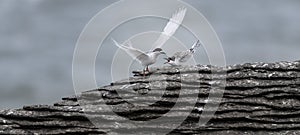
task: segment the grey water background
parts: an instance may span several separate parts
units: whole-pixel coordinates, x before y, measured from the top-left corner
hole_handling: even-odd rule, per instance
[[[95,14],[115,1],[111,0],[13,0],[0,0],[0,109],[9,108],[18,108],[24,105],[37,104],[50,104],[61,99],[61,97],[74,94],[72,79],[72,59],[77,39],[84,27]],[[223,45],[227,64],[232,64],[248,62],[261,62],[292,61],[300,59],[300,1],[298,0],[228,0],[184,0],[199,10],[208,20],[218,35]],[[106,65],[111,63],[103,58],[103,63],[97,65],[101,70],[97,71],[98,85],[110,84],[110,80],[106,77],[111,75]],[[208,64],[206,60],[202,64]],[[100,55],[106,56],[105,52]]]

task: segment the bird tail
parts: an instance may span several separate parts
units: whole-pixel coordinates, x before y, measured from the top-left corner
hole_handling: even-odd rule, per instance
[[[196,49],[196,48],[201,46],[200,40],[197,40],[197,43],[196,41],[190,49],[191,52],[194,53]]]

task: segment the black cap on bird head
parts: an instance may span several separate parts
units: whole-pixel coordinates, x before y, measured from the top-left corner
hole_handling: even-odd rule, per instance
[[[160,48],[156,48],[152,51],[155,52],[159,52],[163,50]]]
[[[164,64],[169,63],[171,61],[175,61],[175,56],[170,57],[164,58],[166,61]]]

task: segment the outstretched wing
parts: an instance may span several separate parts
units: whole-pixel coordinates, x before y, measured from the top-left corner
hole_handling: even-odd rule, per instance
[[[189,50],[175,53],[174,55],[177,59],[178,61],[183,63],[184,62],[188,61],[192,56],[195,51],[196,48],[200,46],[201,46],[200,40],[197,40]]]
[[[128,39],[125,43],[126,44],[130,47],[133,48],[133,46],[131,40]]]
[[[174,54],[175,58],[180,62],[182,62],[182,63],[187,61],[192,57],[192,53],[189,51],[181,51],[183,52],[178,52]]]
[[[120,44],[116,41],[114,39],[110,39],[114,42],[114,44],[123,50],[134,59],[139,61],[140,62],[148,58],[149,56],[144,53],[141,51],[135,48],[134,48],[131,46],[127,47],[129,46],[125,46],[121,44]]]
[[[190,49],[191,52],[194,53],[196,48],[201,46],[200,40],[197,40],[197,43],[196,41]]]
[[[164,43],[173,35],[181,24],[184,18],[186,12],[186,8],[180,8],[171,18],[165,27],[163,31],[160,36],[153,45],[152,48],[152,49],[157,48],[161,48]]]

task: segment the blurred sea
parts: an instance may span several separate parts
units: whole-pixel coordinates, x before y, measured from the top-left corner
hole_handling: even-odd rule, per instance
[[[61,99],[61,97],[74,94],[72,80],[72,58],[77,39],[84,27],[93,16],[101,10],[117,0],[114,0],[41,0],[0,0],[0,103],[0,109],[9,108],[18,108],[24,105],[37,104],[50,104]],[[300,59],[300,0],[246,0],[242,1],[238,0],[184,0],[199,10],[208,20],[218,35],[223,45],[227,64],[231,64],[249,62],[258,62],[292,61]],[[104,63],[98,64],[97,67],[104,67],[97,74],[97,81],[99,85],[109,84],[111,80],[106,78],[110,75],[109,69],[104,68],[106,64],[111,64],[108,60],[103,59]],[[200,50],[198,54],[204,54],[204,50]],[[202,64],[208,64],[208,61],[204,60]],[[109,55],[105,53],[101,55]]]

